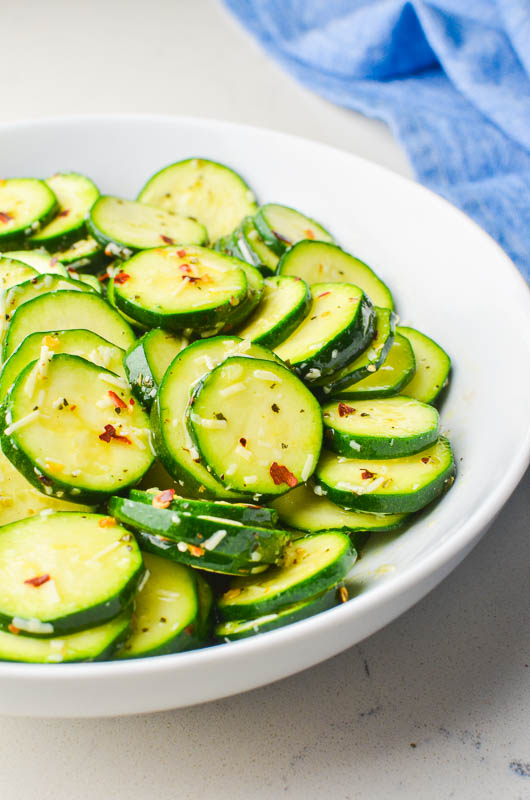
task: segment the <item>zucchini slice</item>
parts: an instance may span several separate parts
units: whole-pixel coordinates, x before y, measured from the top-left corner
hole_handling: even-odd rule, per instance
[[[106,660],[111,657],[120,644],[128,634],[131,620],[131,609],[128,608],[116,617],[98,626],[60,637],[40,638],[17,635],[0,630],[0,661],[6,661],[32,663],[55,663],[88,662]]]
[[[27,336],[4,364],[0,373],[0,399],[3,400],[8,391],[18,376],[29,363],[40,358],[42,346],[47,347],[49,352],[54,354],[67,353],[81,357],[120,376],[125,376],[122,364],[123,350],[90,331],[73,329],[66,331],[52,331],[48,333],[36,332]]]
[[[48,274],[41,274],[23,282],[17,284],[9,289],[6,298],[6,319],[9,320],[19,306],[45,293],[61,291],[71,291],[94,292],[93,288],[82,282],[70,278],[66,278],[60,275]]]
[[[65,267],[47,252],[43,249],[33,250],[9,251],[9,257],[28,265],[41,274],[46,273],[62,275],[64,277],[69,277]]]
[[[129,257],[135,251],[176,244],[202,245],[207,241],[207,235],[205,227],[193,219],[142,203],[111,196],[101,196],[92,207],[87,222],[88,230],[94,239],[105,248],[107,255]]]
[[[298,326],[308,314],[311,304],[311,293],[304,281],[299,279],[279,276],[273,276],[265,280],[263,296],[258,308],[242,329],[237,332],[241,337],[271,348],[275,347],[287,338]]]
[[[63,354],[54,355],[43,345],[39,360],[30,363],[17,378],[0,411],[1,446],[4,453],[32,484],[47,494],[81,503],[97,504],[113,493],[136,483],[149,468],[154,459],[149,440],[149,421],[145,412],[132,398],[125,382],[113,373],[75,355]]]
[[[393,342],[396,316],[390,309],[374,307],[374,332],[373,337],[368,346],[357,358],[345,367],[326,378],[322,378],[314,383],[315,387],[320,387],[324,396],[330,394],[334,397],[348,397],[350,390],[355,391],[356,383],[376,372],[384,362]]]
[[[113,298],[117,308],[144,325],[176,330],[218,331],[231,321],[239,306],[247,297],[247,278],[241,262],[202,247],[183,246],[158,248],[140,252],[127,261],[123,268],[113,279]]]
[[[146,576],[139,587],[134,602],[134,612],[131,633],[114,657],[119,659],[163,655],[199,647],[202,642],[199,617],[200,612],[197,583],[193,570],[151,554],[144,554]]]
[[[142,333],[147,331],[151,327],[143,324],[124,313],[122,310],[117,307],[114,296],[114,285],[111,279],[106,285],[106,298],[108,302],[120,317],[126,321],[128,325]],[[121,271],[120,267],[117,272]],[[112,276],[118,273],[113,273]]]
[[[337,605],[340,601],[337,588],[334,588],[319,595],[287,607],[275,613],[267,614],[261,617],[248,620],[241,620],[225,621],[218,624],[215,629],[215,636],[220,641],[235,641],[282,627],[304,619],[327,610]]]
[[[93,507],[81,505],[47,496],[37,489],[30,483],[23,476],[0,451],[0,526],[44,512],[43,516],[49,515],[50,511],[93,511]]]
[[[283,360],[287,362],[300,378],[310,383],[341,369],[367,347],[373,336],[374,315],[372,305],[360,288],[349,284],[323,283],[314,285],[311,289],[312,297],[312,305],[308,315],[293,333],[275,349],[276,354]]]
[[[145,491],[131,489],[129,499],[158,507],[164,507],[167,502],[170,509],[187,516],[193,516],[198,520],[214,518],[220,519],[230,523],[239,523],[250,526],[277,528],[278,514],[274,509],[258,505],[243,503],[232,503],[225,501],[215,501],[195,500],[176,496],[173,490],[164,490],[152,489]]]
[[[68,291],[46,293],[27,302],[16,310],[11,319],[3,347],[3,361],[10,356],[27,335],[37,332],[77,329],[83,328],[97,332],[100,336],[123,349],[127,349],[135,340],[133,331],[123,318],[105,302],[103,298],[93,292]]]
[[[230,356],[237,355],[279,361],[272,352],[262,347],[236,337],[220,336],[191,344],[176,357],[165,374],[152,410],[151,420],[156,451],[164,467],[183,489],[183,494],[216,499],[240,499],[241,495],[229,491],[200,463],[199,454],[192,441],[187,428],[185,416],[192,389],[210,370]]]
[[[270,203],[260,207],[253,219],[257,230],[264,243],[278,255],[282,255],[287,248],[302,240],[318,240],[324,242],[333,242],[333,238],[327,230],[314,220],[294,209],[283,205]]]
[[[279,260],[279,256],[270,248],[262,240],[256,227],[253,218],[249,216],[245,218],[235,233],[239,246],[243,253],[245,259],[256,266],[260,265],[266,269],[269,273],[275,270]]]
[[[28,238],[48,222],[54,215],[58,207],[56,196],[44,181],[32,178],[14,178],[0,180],[0,250],[7,249],[16,249],[23,246]]]
[[[299,482],[307,480],[315,469],[322,443],[322,426],[320,406],[304,384],[284,366],[276,363],[239,356],[229,358],[209,373],[198,386],[188,410],[188,425],[202,461],[223,484],[237,492],[272,496],[283,494]]]
[[[144,573],[141,553],[132,535],[118,524],[107,525],[110,519],[98,514],[67,512],[55,512],[45,516],[39,515],[3,526],[0,530],[0,583],[2,590],[0,601],[0,625],[4,630],[37,637],[46,637],[75,632],[101,624],[117,616],[131,601]]]
[[[89,271],[91,272],[99,270],[106,260],[103,247],[91,236],[87,237],[74,242],[68,248],[58,251],[53,254],[53,258],[66,267],[72,267],[78,270]]]
[[[83,283],[102,296],[103,294],[102,282],[93,274],[85,274],[77,272],[73,267],[68,267],[67,272],[70,279]]]
[[[314,487],[306,484],[296,488],[291,492],[273,501],[273,506],[279,514],[281,522],[289,528],[302,531],[313,532],[332,530],[340,530],[350,534],[360,532],[383,532],[392,531],[402,526],[407,518],[407,514],[377,514],[359,511],[346,510],[331,502],[323,493],[320,487]],[[315,494],[314,488],[321,493]]]
[[[404,396],[355,401],[355,406],[335,400],[323,406],[323,416],[324,430],[327,446],[336,453],[346,457],[383,459],[409,456],[428,448],[436,442],[439,432],[439,415],[434,407]]]
[[[67,247],[85,234],[85,220],[87,214],[99,195],[99,191],[93,182],[85,176],[75,173],[60,173],[48,178],[45,182],[52,191],[57,199],[59,205],[58,212],[53,220],[33,234],[30,239],[31,246],[51,248],[56,249]]]
[[[5,257],[0,257],[0,289],[5,291],[17,284],[22,283],[39,275],[38,271],[24,262],[3,256]]]
[[[239,327],[255,310],[260,303],[264,292],[264,278],[258,269],[251,265],[239,259],[238,264],[239,268],[244,272],[247,282],[247,294],[245,299],[233,312],[228,323],[222,329],[223,332],[230,332]],[[201,333],[201,336],[206,336],[209,332]]]
[[[109,511],[112,516],[133,529],[141,548],[177,562],[204,569],[230,574],[249,573],[252,567],[262,564],[270,564],[278,561],[289,538],[287,531],[244,525],[238,522],[212,517],[196,517],[179,510],[160,508],[115,496],[109,501]]]
[[[307,600],[331,588],[343,580],[355,562],[356,553],[347,534],[336,531],[312,534],[291,542],[285,549],[282,566],[273,567],[260,576],[236,578],[231,582],[230,587],[218,601],[217,607],[220,618],[224,620],[253,619],[268,614],[275,614],[287,606]]]
[[[415,374],[402,393],[426,403],[435,403],[443,389],[448,385],[451,362],[447,353],[435,342],[424,334],[412,328],[401,326],[397,328],[398,333],[406,337],[413,349],[416,368]]]
[[[295,244],[284,253],[277,267],[277,273],[281,275],[289,275],[301,277],[311,286],[315,283],[330,282],[350,283],[360,287],[376,306],[393,310],[394,306],[392,295],[386,284],[382,281],[368,265],[334,244],[318,241],[304,240]]]
[[[352,385],[337,393],[338,397],[350,400],[392,396],[398,394],[411,381],[416,369],[414,354],[408,339],[396,332],[386,358],[376,371]]]
[[[130,347],[123,357],[123,361],[128,380],[134,394],[140,402],[148,408],[150,408],[157,393],[160,384],[167,369],[177,354],[188,345],[188,340],[182,336],[159,328],[155,328],[147,333]]]
[[[210,243],[232,232],[245,216],[256,211],[256,203],[253,193],[241,177],[225,165],[202,158],[191,158],[172,164],[155,174],[147,183],[138,195],[138,201],[145,203],[195,219],[206,227]]]
[[[213,591],[210,585],[200,572],[195,571],[197,583],[197,590],[199,602],[199,613],[197,631],[199,637],[202,642],[206,642],[210,639],[214,622],[214,598]]]
[[[324,451],[317,468],[316,479],[331,501],[347,508],[382,513],[398,513],[418,511],[437,497],[454,482],[455,464],[449,441],[444,437],[440,437],[435,444],[415,455],[385,460],[349,459]]]

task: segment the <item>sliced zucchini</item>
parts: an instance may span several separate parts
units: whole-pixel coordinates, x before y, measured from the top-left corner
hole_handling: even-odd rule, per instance
[[[6,319],[10,319],[18,307],[40,295],[50,292],[65,291],[87,291],[94,292],[93,288],[79,281],[59,275],[49,274],[41,274],[31,278],[10,288],[6,296]]]
[[[333,242],[333,238],[327,230],[314,220],[294,209],[283,205],[270,203],[260,207],[254,217],[254,223],[259,234],[266,245],[278,255],[282,255],[286,249],[302,240],[318,240],[324,242]]]
[[[242,263],[205,248],[187,246],[158,248],[138,253],[126,262],[124,269],[113,278],[113,299],[119,309],[142,324],[176,330],[218,331],[227,324],[236,313],[240,304],[247,298],[247,283],[245,271],[241,267]]]
[[[24,245],[27,239],[50,221],[58,207],[56,196],[43,180],[31,178],[14,178],[0,180],[0,250],[16,249]]]
[[[3,526],[0,530],[0,627],[11,632],[38,637],[48,637],[75,632],[101,624],[117,616],[131,601],[144,573],[142,556],[133,536],[120,526],[107,524],[108,518],[98,514],[63,512],[55,512],[46,516],[38,515]]]
[[[86,284],[87,286],[91,288],[99,294],[103,294],[102,283],[95,275],[91,274],[86,274],[80,273],[72,267],[68,267],[67,272],[70,279]]]
[[[52,510],[57,511],[93,511],[92,507],[72,503],[45,495],[26,480],[23,476],[0,451],[0,526],[41,513],[45,516]]]
[[[176,244],[202,245],[207,241],[207,235],[205,227],[193,219],[142,203],[111,196],[101,196],[91,208],[87,223],[88,230],[94,239],[106,249],[107,255],[122,255],[126,258],[135,251]]]
[[[311,293],[304,281],[299,279],[279,276],[273,276],[264,281],[264,291],[259,306],[252,316],[238,332],[241,337],[272,348],[284,341],[298,326],[308,314],[311,304]]]
[[[144,503],[113,496],[109,503],[109,513],[116,519],[133,529],[142,549],[191,566],[230,574],[249,573],[251,568],[260,564],[270,564],[278,561],[289,536],[286,531],[250,526],[230,520],[213,517],[196,517],[179,510],[159,508]]]
[[[370,301],[358,287],[349,284],[324,283],[312,285],[312,305],[308,315],[293,333],[275,349],[276,354],[290,365],[299,377],[310,383],[341,369],[367,347],[373,335],[374,314]]]
[[[313,532],[329,530],[340,530],[350,534],[364,531],[371,532],[384,532],[394,530],[402,526],[407,518],[407,514],[388,514],[384,515],[358,511],[346,510],[331,502],[322,492],[319,486],[315,488],[321,493],[316,494],[312,486],[306,484],[296,488],[288,494],[274,500],[272,505],[279,514],[281,522],[289,528],[302,531]]]
[[[80,632],[68,634],[62,637],[42,638],[17,635],[0,630],[0,661],[55,664],[62,663],[99,661],[110,658],[129,632],[132,609],[128,608],[114,618],[96,627],[92,627]]]
[[[55,293],[47,293],[29,301],[15,311],[10,322],[3,348],[3,361],[10,356],[27,335],[37,332],[77,329],[83,328],[97,332],[100,336],[123,349],[127,349],[135,340],[134,332],[121,316],[106,303],[104,299],[92,292],[63,291]]]
[[[214,622],[214,598],[213,591],[210,585],[200,572],[195,571],[197,583],[197,590],[199,602],[199,614],[197,631],[201,641],[206,642],[210,639]]]
[[[245,218],[236,232],[239,246],[244,254],[245,259],[257,266],[260,265],[266,269],[269,273],[276,269],[279,259],[278,255],[262,241],[253,219],[251,216]]]
[[[0,373],[0,399],[3,399],[18,376],[27,365],[41,356],[41,347],[46,346],[49,352],[54,354],[65,353],[82,357],[123,377],[124,371],[122,364],[123,350],[94,333],[90,331],[73,329],[65,331],[53,331],[46,333],[36,332],[27,336],[4,364]]]
[[[85,235],[85,220],[87,214],[99,195],[99,191],[93,182],[85,176],[75,173],[59,173],[49,178],[45,181],[56,197],[59,205],[58,212],[53,220],[33,234],[30,239],[31,246],[43,246],[49,249],[58,249],[67,247]]]
[[[126,314],[120,309],[117,307],[114,296],[114,285],[111,279],[106,285],[106,298],[108,302],[117,313],[133,328],[142,333],[148,331],[150,327],[139,322]],[[114,272],[110,277],[114,277]]]
[[[348,397],[350,390],[355,391],[356,383],[376,372],[384,362],[393,342],[396,316],[389,309],[374,307],[374,332],[373,337],[368,346],[360,355],[349,364],[331,375],[315,382],[315,387],[319,387],[324,396],[331,394],[334,397]]]
[[[243,503],[232,503],[225,501],[217,501],[195,500],[176,496],[173,490],[164,490],[152,489],[145,491],[132,489],[129,495],[130,499],[139,502],[147,503],[156,507],[164,507],[166,503],[173,510],[186,515],[196,517],[197,520],[208,519],[212,517],[233,523],[239,522],[244,525],[273,528],[278,527],[278,513],[274,509],[258,505]]]
[[[451,362],[447,353],[435,342],[424,334],[412,328],[400,326],[396,330],[408,340],[412,347],[414,354],[416,369],[414,376],[402,392],[425,403],[435,403],[443,389],[448,385]]]
[[[316,479],[331,501],[344,507],[380,513],[394,513],[413,512],[422,508],[438,496],[454,482],[455,465],[450,445],[446,438],[440,437],[435,444],[415,455],[385,460],[361,459],[347,459],[324,450],[317,468]]]
[[[223,499],[240,499],[240,495],[229,491],[200,463],[199,454],[193,444],[186,425],[185,414],[193,387],[214,367],[232,355],[243,355],[262,359],[277,360],[273,353],[262,347],[236,337],[221,336],[194,342],[177,356],[165,374],[152,410],[151,420],[156,451],[165,468],[183,489],[186,495]],[[237,396],[237,390],[232,390],[233,395]]]
[[[273,362],[234,356],[229,358],[209,373],[198,386],[189,407],[188,425],[202,461],[225,486],[237,492],[273,496],[284,493],[301,481],[307,480],[315,469],[322,443],[321,410],[315,398],[299,379],[284,366]]]
[[[5,291],[17,284],[38,276],[38,271],[29,265],[18,260],[3,256],[0,259],[0,290]]]
[[[235,641],[282,627],[307,618],[336,606],[340,601],[338,590],[334,588],[317,596],[289,606],[275,613],[265,614],[264,616],[248,620],[241,620],[225,621],[218,624],[215,629],[215,636],[220,641]]]
[[[73,267],[77,270],[90,271],[98,271],[105,261],[104,249],[92,236],[87,237],[74,242],[68,248],[55,252],[53,256],[59,263],[67,267]]]
[[[124,354],[123,361],[128,380],[131,385],[133,393],[141,403],[150,408],[157,393],[160,384],[167,369],[178,353],[188,345],[188,340],[183,336],[166,331],[160,328],[155,328],[147,333],[130,347],[128,351]]]
[[[337,531],[312,534],[294,541],[285,548],[282,566],[272,568],[260,576],[236,578],[231,582],[229,590],[222,595],[217,604],[218,613],[223,620],[253,619],[264,615],[277,613],[284,608],[316,596],[336,585],[344,579],[356,560],[356,553],[347,535]]]
[[[184,566],[150,554],[144,554],[144,561],[147,576],[139,586],[134,602],[134,612],[131,632],[115,656],[120,659],[162,655],[195,648],[201,645],[199,617],[200,612],[196,577],[192,570]]]
[[[194,218],[206,227],[210,242],[216,241],[220,237],[231,233],[246,215],[255,213],[256,207],[254,195],[242,178],[235,172],[226,166],[216,162],[201,158],[191,158],[172,164],[155,174],[142,189],[138,197],[139,202],[150,204],[163,209]]]
[[[439,415],[434,407],[404,396],[376,399],[356,400],[354,406],[341,401],[333,400],[322,407],[324,430],[327,446],[336,453],[346,457],[383,459],[409,456],[428,448],[436,442],[439,432]]]
[[[243,261],[238,261],[238,266],[245,274],[247,282],[247,294],[245,300],[236,308],[231,316],[229,322],[222,328],[223,332],[230,332],[237,328],[246,321],[260,304],[264,290],[264,280],[262,275],[258,269],[251,265]],[[202,333],[202,336],[210,334],[207,330],[206,334]]]
[[[378,277],[368,265],[335,245],[328,242],[305,240],[293,245],[282,257],[277,267],[277,274],[299,276],[311,286],[315,283],[330,282],[350,283],[360,287],[376,306],[389,309],[394,309],[393,299],[389,288]]]
[[[392,396],[398,394],[400,390],[404,389],[413,377],[416,368],[414,354],[408,339],[395,332],[392,344],[383,363],[376,371],[337,394],[342,397],[349,400]]]
[[[62,275],[64,277],[69,277],[66,269],[56,258],[51,256],[48,252],[43,249],[26,251],[27,250],[13,251],[9,251],[9,257],[28,265],[39,273],[46,273]]]
[[[48,495],[88,504],[97,504],[113,493],[136,483],[154,462],[149,439],[149,419],[140,405],[134,402],[125,382],[113,373],[75,355],[64,354],[52,355],[44,344],[39,360],[30,363],[20,374],[5,400],[0,412],[1,445],[4,453],[32,484]]]

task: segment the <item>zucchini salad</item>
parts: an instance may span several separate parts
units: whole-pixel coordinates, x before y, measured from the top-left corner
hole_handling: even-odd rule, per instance
[[[340,247],[322,224],[292,208],[274,203],[258,206],[250,186],[228,166],[193,157],[166,167],[149,179],[135,200],[105,195],[84,175],[64,172],[45,179],[11,178],[0,181],[0,332],[2,352],[0,392],[0,660],[45,663],[124,659],[167,654],[253,636],[303,619],[349,600],[345,580],[371,533],[397,530],[451,486],[456,471],[450,443],[440,432],[437,405],[449,381],[450,359],[439,345],[421,331],[398,325],[391,291],[369,266]]]

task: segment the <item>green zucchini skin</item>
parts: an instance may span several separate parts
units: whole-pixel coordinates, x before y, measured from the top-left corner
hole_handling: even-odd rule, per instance
[[[359,458],[386,459],[404,457],[418,453],[434,444],[439,436],[439,415],[434,407],[401,395],[397,397],[371,400],[357,400],[354,408],[340,401],[333,401],[323,406],[324,435],[327,446],[340,456]],[[373,425],[367,428],[365,421],[373,419],[374,415],[378,420],[375,431]],[[420,416],[420,420],[415,429],[413,425],[414,416]]]
[[[58,201],[58,213],[45,227],[41,227],[30,239],[30,246],[35,247],[44,247],[48,249],[63,249],[68,247],[86,234],[86,215],[99,196],[99,191],[95,184],[86,176],[75,173],[59,173],[45,180],[47,185],[54,193]]]
[[[300,240],[307,239],[333,242],[332,236],[324,227],[313,219],[290,207],[277,204],[270,203],[260,207],[254,217],[254,223],[257,230],[264,243],[275,253],[280,257],[286,249]],[[282,215],[284,224],[279,230]]]
[[[384,361],[377,370],[337,393],[337,397],[344,400],[368,399],[394,396],[404,390],[415,374],[416,366],[414,354],[408,339],[396,332],[393,337],[392,343]],[[323,393],[329,397],[329,393]]]
[[[215,629],[215,637],[220,642],[227,642],[239,640],[264,633],[303,620],[334,607],[339,604],[338,590],[334,588],[316,597],[289,606],[276,613],[250,620],[227,621],[219,623]]]
[[[87,237],[76,240],[67,248],[60,249],[53,253],[52,258],[56,258],[59,263],[67,268],[70,267],[80,272],[88,272],[93,273],[98,271],[104,267],[108,262],[108,258],[105,256],[104,249],[92,236]]]
[[[144,574],[143,560],[138,546],[126,529],[116,526],[107,529],[106,537],[112,546],[117,543],[121,550],[120,559],[127,558],[129,562],[119,585],[103,594],[93,588],[90,584],[86,585],[87,597],[86,602],[69,600],[67,607],[76,609],[62,612],[59,606],[55,614],[39,612],[40,597],[37,593],[25,606],[26,614],[13,613],[14,608],[9,606],[7,577],[4,577],[4,597],[0,605],[0,628],[4,630],[16,629],[19,635],[46,638],[74,633],[103,624],[113,619],[129,606]],[[34,561],[54,564],[53,552],[46,558],[45,529],[50,529],[49,536],[53,539],[64,527],[73,552],[79,551],[81,555],[87,550],[87,541],[94,542],[91,546],[95,548],[100,547],[90,536],[90,530],[98,529],[100,520],[106,519],[101,515],[75,512],[54,512],[46,517],[45,521],[38,515],[3,526],[0,530],[0,574],[10,568],[6,563],[6,556],[2,554],[3,547],[16,548],[8,539],[14,537],[20,542],[27,539],[29,548],[33,537],[39,544],[37,554],[27,553],[30,564],[28,578],[47,571],[35,567]],[[81,557],[80,562],[80,573],[86,572],[86,565]],[[63,589],[62,603],[68,600],[68,593]],[[91,557],[104,556],[108,547]],[[38,626],[30,625],[26,626],[22,623],[36,621]],[[27,614],[27,608],[31,608],[31,615]],[[48,577],[53,578],[55,573]]]
[[[151,408],[159,386],[167,368],[175,356],[188,345],[188,341],[184,337],[165,331],[159,327],[147,332],[124,353],[123,362],[126,374],[134,395],[147,409]]]
[[[65,267],[57,261],[46,251],[42,249],[34,250],[17,250],[9,251],[9,258],[13,259],[27,265],[39,274],[47,273],[60,275],[64,277],[68,277],[68,273]]]
[[[214,617],[214,596],[212,588],[204,576],[197,570],[194,571],[197,582],[197,591],[199,603],[199,610],[197,626],[197,633],[203,645],[208,643],[211,637],[215,620]]]
[[[178,512],[188,512],[195,517],[207,516],[230,520],[251,526],[278,528],[278,513],[274,509],[264,506],[241,503],[232,503],[225,501],[215,501],[197,500],[174,496],[170,503],[169,508]],[[151,505],[158,492],[131,489],[129,496],[131,500]]]
[[[300,279],[292,279],[279,276],[275,276],[265,279],[263,301],[252,316],[247,320],[245,326],[237,332],[241,337],[270,348],[274,348],[291,335],[308,314],[311,306],[311,293],[306,283]],[[283,300],[282,295],[288,287],[293,294],[292,301],[289,308],[283,310],[283,315],[274,314],[275,296],[280,304]],[[266,318],[272,311],[274,316],[267,326]],[[295,281],[294,285],[291,280]]]
[[[416,367],[415,374],[406,387],[406,392],[402,392],[423,402],[433,404],[437,403],[441,399],[442,393],[449,383],[451,364],[450,357],[434,340],[413,328],[401,326],[397,328],[398,333],[407,338],[414,352]]]
[[[376,306],[392,310],[395,306],[390,290],[368,265],[331,242],[315,241],[307,239],[296,243],[285,252],[277,266],[277,275],[295,275],[304,279],[311,287],[314,283],[329,282],[338,282],[349,283],[360,287]]]
[[[217,607],[219,618],[226,621],[232,620],[251,619],[278,612],[283,608],[316,596],[341,582],[347,574],[355,562],[357,555],[348,536],[340,532],[326,532],[307,535],[292,542],[285,549],[282,566],[272,568],[258,577],[237,578],[231,582],[229,590],[218,600]],[[299,572],[299,565],[308,555],[312,557],[311,568],[306,570],[305,574]],[[264,587],[269,587],[267,591],[262,591]]]
[[[53,218],[58,209],[58,202],[54,193],[44,181],[33,178],[13,178],[3,181],[0,187],[0,207],[5,217],[0,220],[0,250],[14,250],[25,247],[31,235],[44,226]],[[33,207],[31,212],[17,218],[17,200],[28,196],[34,194]]]
[[[455,461],[448,440],[441,436],[435,445],[412,456],[384,460],[346,459],[341,463],[335,454],[324,453],[317,467],[316,480],[331,501],[345,508],[383,514],[408,513],[419,511],[452,486],[456,473]],[[359,470],[369,471],[375,480],[384,475],[393,480],[393,492],[385,491],[384,486],[371,492],[356,493],[355,487],[364,488],[363,482],[352,483]],[[419,481],[396,488],[396,482],[393,476],[395,470],[399,470],[401,462],[412,461],[418,471]],[[439,466],[430,479],[421,476],[423,463],[422,459],[429,459],[433,454],[438,460]]]
[[[39,276],[38,271],[26,263],[8,256],[2,256],[0,259],[0,289],[5,291],[18,284]]]
[[[42,274],[11,287],[6,297],[6,315],[9,319],[18,307],[40,295],[51,292],[70,291],[95,292],[94,288],[82,282],[69,277],[65,278],[60,275],[46,274]]]
[[[240,248],[246,255],[248,252],[248,260],[267,274],[273,273],[277,266],[279,258],[277,254],[264,243],[259,234],[252,217],[250,216],[245,218],[236,232]]]
[[[247,282],[247,292],[246,297],[243,301],[233,312],[228,323],[222,329],[223,332],[230,332],[236,329],[248,319],[260,304],[264,289],[264,280],[262,275],[257,268],[240,260],[239,266],[245,274]]]
[[[135,596],[133,621],[130,634],[115,656],[117,660],[165,655],[200,647],[203,642],[204,625],[200,618],[201,610],[199,604],[197,577],[194,571],[186,567],[149,554],[144,554],[144,562],[147,570],[146,575]]]
[[[99,626],[89,628],[80,632],[65,635],[60,638],[40,638],[16,635],[0,630],[0,661],[31,663],[71,663],[101,661],[110,659],[129,634],[131,620],[132,604],[115,618]]]
[[[370,301],[360,289],[352,285],[328,283],[330,284],[315,284],[311,288],[313,303],[308,315],[295,332],[274,350],[301,379],[310,385],[321,377],[326,377],[343,368],[368,346],[374,332],[374,312]],[[332,306],[328,310],[330,314],[334,315],[333,304],[339,305],[345,292],[355,293],[358,299],[354,314],[348,320],[345,327],[335,333],[331,339],[325,339],[317,351],[293,355],[293,344],[303,331],[308,331],[308,338],[312,345],[317,332],[311,325],[318,315],[319,301],[324,296],[331,295]]]
[[[242,570],[247,573],[252,567],[262,563],[269,564],[277,562],[289,537],[286,532],[274,529],[246,526],[225,520],[199,519],[188,512],[159,508],[114,496],[109,503],[109,513],[121,523],[134,529],[140,545],[149,551],[157,553],[183,564],[203,569],[237,574]],[[208,547],[208,540],[216,536],[220,530],[227,532],[214,547]]]

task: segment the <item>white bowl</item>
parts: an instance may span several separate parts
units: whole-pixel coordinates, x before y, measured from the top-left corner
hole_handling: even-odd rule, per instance
[[[117,116],[58,119],[0,126],[0,176],[46,176],[57,171],[77,170],[92,176],[102,191],[134,198],[146,179],[162,166],[193,154],[225,162],[243,174],[262,201],[276,201],[298,207],[330,228],[340,244],[370,264],[392,288],[403,324],[413,325],[438,340],[453,358],[452,384],[441,418],[454,446],[458,467],[457,482],[448,494],[401,535],[379,535],[351,574],[359,593],[350,602],[305,621],[248,640],[175,655],[133,661],[64,665],[32,665],[0,663],[0,713],[34,716],[103,716],[153,711],[189,705],[248,690],[302,670],[337,653],[368,636],[409,608],[446,576],[472,548],[515,488],[527,465],[530,446],[530,300],[526,285],[509,259],[493,240],[459,211],[424,188],[364,160],[320,144],[271,131],[206,120],[148,116]]]

